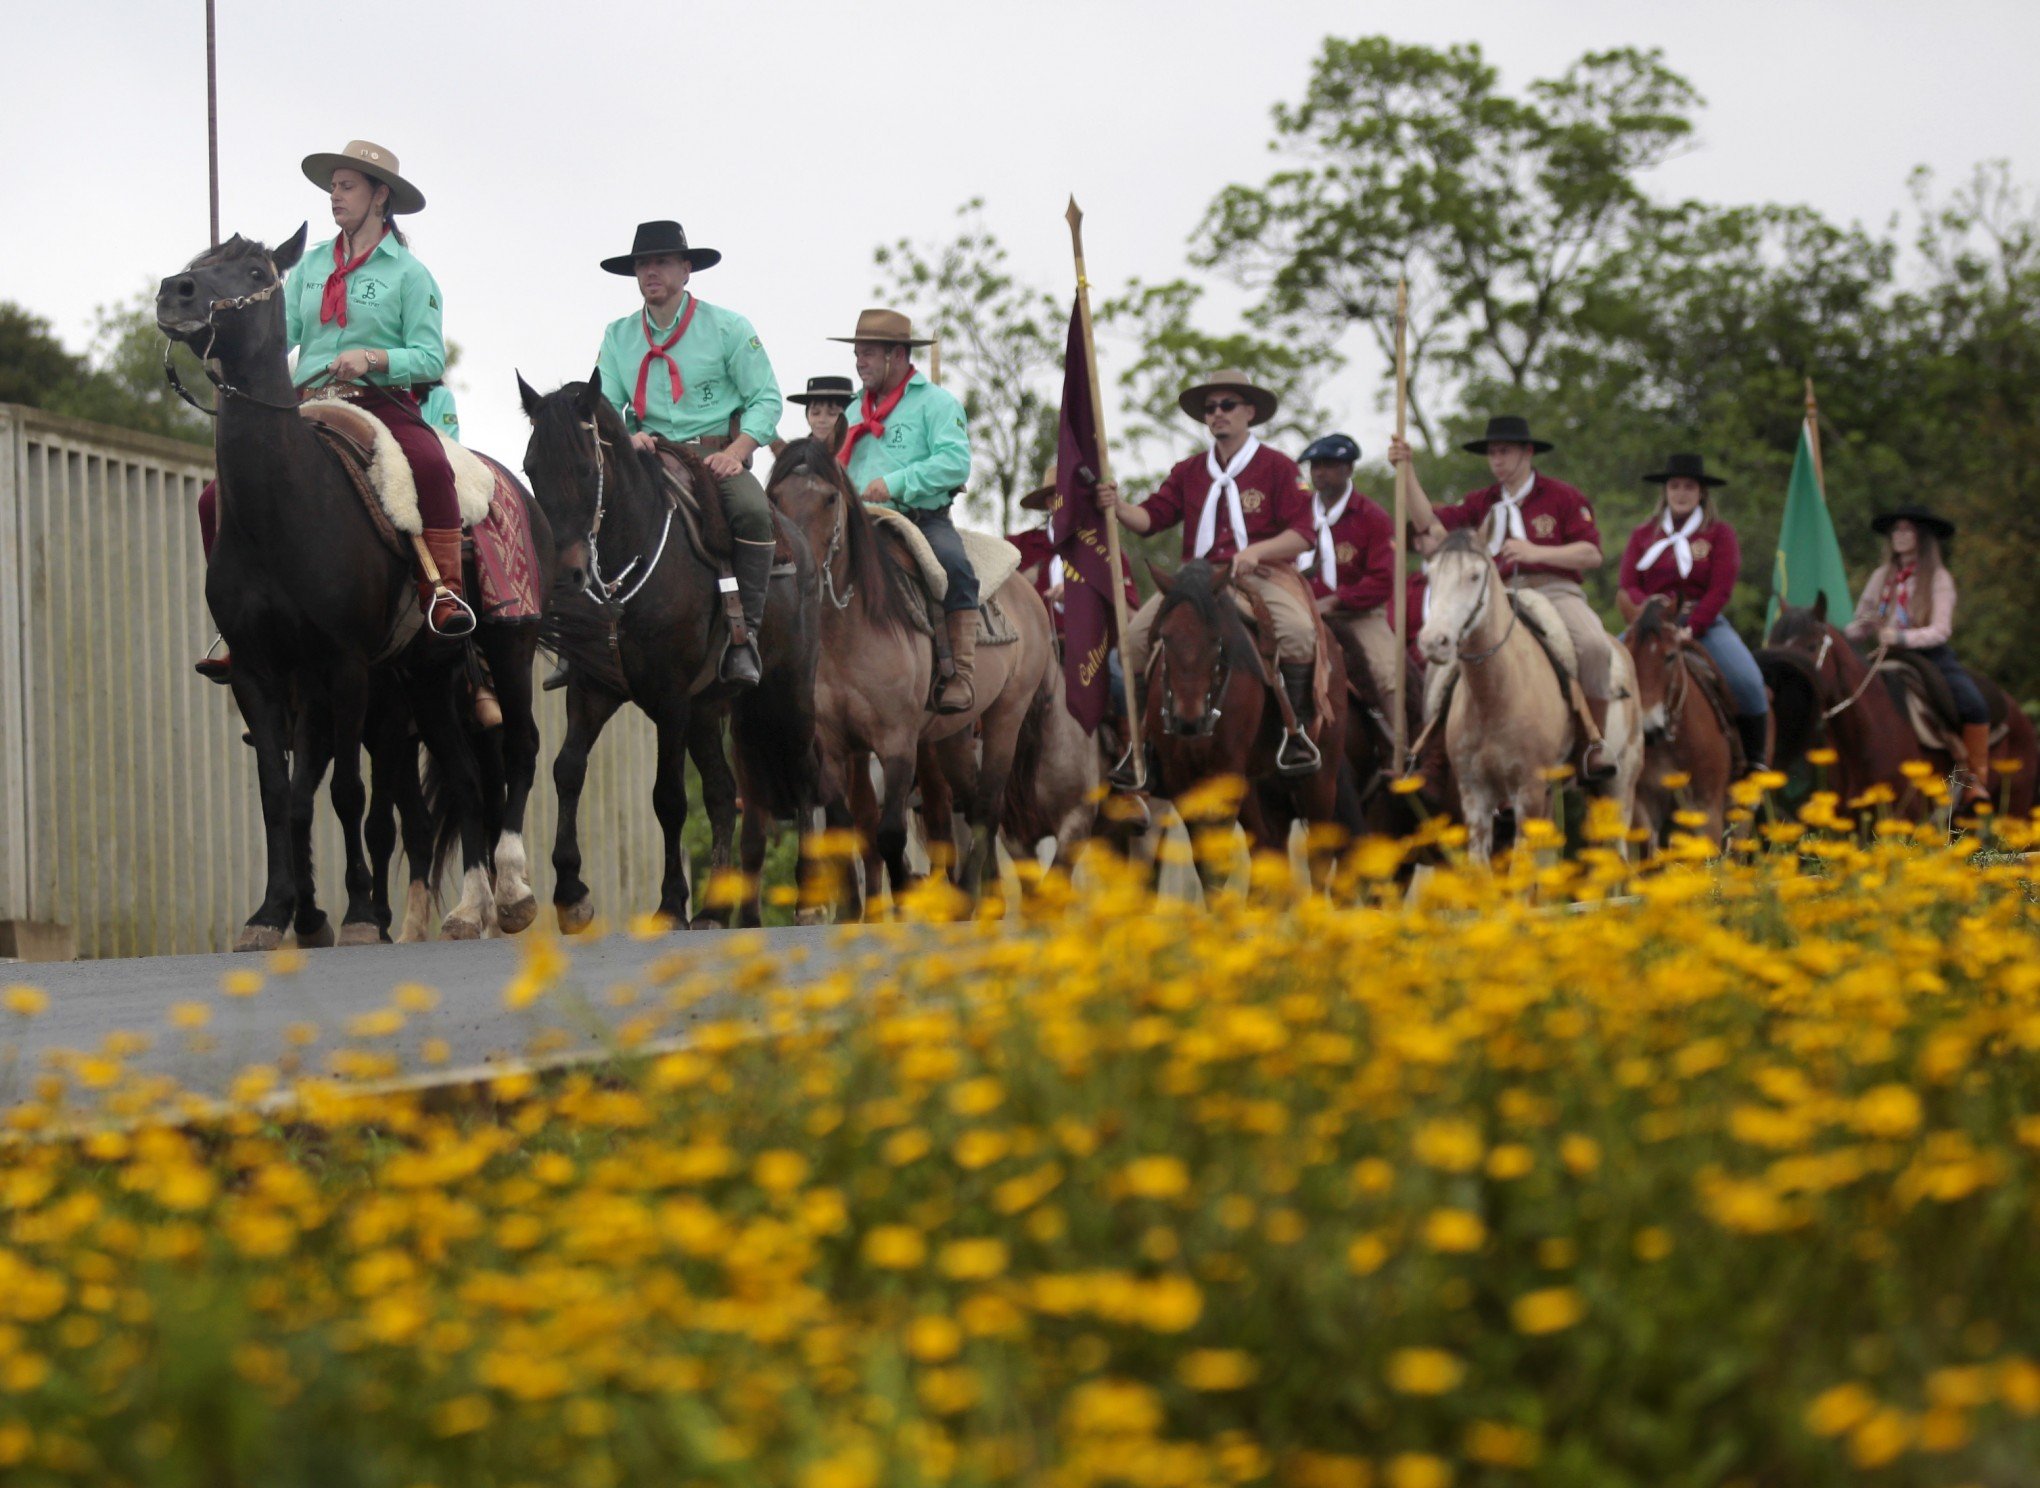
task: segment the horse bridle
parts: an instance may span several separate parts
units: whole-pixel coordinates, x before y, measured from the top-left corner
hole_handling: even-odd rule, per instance
[[[1206,690],[1204,711],[1201,717],[1186,723],[1173,707],[1173,690],[1166,684],[1161,690],[1161,708],[1164,733],[1171,737],[1186,738],[1210,737],[1223,717],[1222,701],[1229,688],[1232,676],[1232,665],[1223,636],[1217,638],[1218,658]],[[1169,660],[1166,638],[1161,638],[1157,650],[1165,685],[1168,680]]]
[[[195,349],[206,377],[223,398],[230,396],[276,411],[296,411],[299,402],[277,403],[260,397],[227,382],[213,370],[213,356],[218,328],[216,317],[221,311],[238,311],[270,299],[281,290],[284,281],[272,258],[269,262],[272,280],[261,289],[242,296],[209,301],[205,322],[207,337],[204,350]],[[181,399],[209,417],[218,418],[220,408],[202,403],[186,387],[172,360],[173,342],[166,336],[163,367],[168,384]]]
[[[1509,607],[1509,622],[1502,635],[1493,645],[1479,652],[1470,654],[1464,650],[1466,637],[1483,618],[1491,600],[1491,594],[1498,584],[1494,582],[1483,582],[1479,602],[1455,634],[1454,643],[1457,660],[1468,666],[1479,665],[1497,654],[1513,633],[1517,620],[1517,609],[1512,603]]]
[[[634,556],[614,580],[604,580],[600,566],[598,535],[606,507],[606,469],[610,447],[601,434],[598,420],[592,418],[580,426],[591,434],[596,474],[595,512],[586,537],[588,561],[583,591],[598,607],[624,607],[640,592],[658,566],[666,549],[674,517],[674,507],[669,501],[656,546],[648,563],[628,590],[621,595],[617,593],[637,567],[643,555]]]
[[[834,524],[821,569],[821,586],[824,595],[837,611],[846,610],[855,594],[854,579],[847,579],[840,591],[836,584],[833,571],[836,558],[845,551],[847,524],[847,501],[852,498],[839,491]]]
[[[1825,710],[1822,716],[1824,721],[1832,720],[1853,706],[1867,690],[1888,655],[1890,645],[1881,639],[1877,650],[1867,662],[1864,679],[1847,698]],[[1830,627],[1823,632],[1819,646],[1813,656],[1813,668],[1816,678],[1823,677],[1823,668],[1833,648],[1835,631]],[[1838,667],[1837,680],[1839,685],[1840,676]]]

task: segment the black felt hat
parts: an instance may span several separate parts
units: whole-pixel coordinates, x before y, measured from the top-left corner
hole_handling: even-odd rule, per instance
[[[1705,488],[1717,488],[1727,485],[1725,479],[1706,473],[1702,456],[1698,454],[1673,454],[1667,459],[1663,470],[1645,475],[1642,479],[1647,483],[1663,485],[1674,479],[1682,478],[1695,480]]]
[[[1871,522],[1872,530],[1881,535],[1887,535],[1895,524],[1903,519],[1917,527],[1932,531],[1943,543],[1953,538],[1956,529],[1954,523],[1919,504],[1908,504],[1874,517]]]
[[[1533,437],[1527,418],[1519,415],[1500,415],[1488,419],[1486,431],[1482,437],[1464,444],[1463,449],[1476,454],[1485,454],[1491,443],[1527,444],[1534,452],[1543,453],[1555,447],[1550,443]]]
[[[689,246],[682,225],[676,221],[661,220],[638,224],[630,253],[603,259],[600,266],[604,271],[623,276],[633,276],[635,262],[642,257],[670,254],[685,258],[694,270],[706,269],[719,262],[722,256],[718,250]]]
[[[819,376],[810,378],[803,393],[789,395],[786,401],[804,405],[817,401],[832,401],[841,402],[847,407],[856,397],[849,377],[837,376]]]

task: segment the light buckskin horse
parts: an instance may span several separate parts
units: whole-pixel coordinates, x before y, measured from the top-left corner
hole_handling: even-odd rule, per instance
[[[814,723],[818,644],[818,573],[810,548],[789,523],[776,523],[793,562],[774,571],[758,643],[764,674],[758,686],[733,691],[716,676],[726,636],[709,533],[724,531],[714,476],[692,450],[676,452],[699,512],[692,520],[669,503],[659,456],[637,452],[595,378],[541,396],[519,377],[520,397],[533,429],[524,464],[551,520],[568,593],[556,594],[547,616],[554,639],[571,661],[567,691],[568,734],[553,767],[558,799],[554,903],[563,932],[585,930],[594,913],[581,868],[577,813],[590,752],[607,721],[627,702],[634,702],[658,729],[653,805],[665,838],[659,913],[677,924],[689,924],[690,883],[682,833],[688,810],[684,765],[690,747],[707,747],[701,713],[727,697],[744,813],[740,855],[747,888],[738,916],[746,926],[760,923],[759,881],[773,820],[791,818],[802,828],[804,878],[806,830],[819,790]]]
[[[1967,763],[1945,750],[1923,747],[1904,708],[1840,629],[1829,623],[1824,593],[1809,607],[1780,606],[1761,661],[1780,698],[1779,756],[1827,741],[1837,751],[1832,782],[1844,805],[1879,783],[1891,789],[1900,813],[1918,820],[1935,805],[1906,778],[1902,768],[1909,760],[1924,760],[1943,778]],[[2000,814],[2024,817],[2034,806],[2040,750],[2033,723],[2015,703],[2005,699],[2005,735],[1992,744],[1992,759],[2018,765],[2010,775],[1983,782]],[[1813,697],[1788,710],[1785,695],[1802,690],[1793,683],[1792,670],[1800,672]],[[1987,701],[2003,694],[1990,679],[1971,670]]]
[[[1151,569],[1164,597],[1155,619],[1142,726],[1153,747],[1155,778],[1148,784],[1153,795],[1169,799],[1192,836],[1240,825],[1258,850],[1287,854],[1289,829],[1297,819],[1311,825],[1338,825],[1349,835],[1360,828],[1356,793],[1339,788],[1346,771],[1347,686],[1343,653],[1324,636],[1331,673],[1331,709],[1316,741],[1321,763],[1310,775],[1283,778],[1275,768],[1283,734],[1282,715],[1270,702],[1271,676],[1235,601],[1230,569],[1191,559],[1173,576]],[[1200,851],[1195,864],[1207,895],[1219,886],[1224,867]],[[1314,849],[1309,862],[1314,887],[1325,887],[1334,862],[1329,854]],[[1245,787],[1239,794],[1197,789],[1230,778]]]
[[[1645,742],[1642,768],[1631,822],[1660,842],[1676,810],[1697,810],[1706,817],[1705,829],[1711,841],[1722,842],[1736,749],[1722,715],[1706,695],[1695,652],[1698,643],[1680,640],[1670,604],[1663,595],[1653,595],[1642,604],[1624,637],[1635,671]],[[1667,775],[1687,777],[1687,783],[1675,789],[1661,783]]]
[[[1418,642],[1431,667],[1456,666],[1459,672],[1443,724],[1447,753],[1458,788],[1472,862],[1485,865],[1492,856],[1496,813],[1511,807],[1519,832],[1526,821],[1550,816],[1551,784],[1545,773],[1569,762],[1577,720],[1549,656],[1517,610],[1495,564],[1474,532],[1462,530],[1450,534],[1429,562],[1431,612]],[[1605,791],[1629,820],[1643,752],[1634,701],[1635,675],[1626,648],[1611,638],[1611,700],[1604,739],[1617,768]]]
[[[363,838],[364,790],[360,762],[374,675],[385,665],[445,781],[443,810],[458,827],[464,873],[462,898],[441,927],[448,939],[477,938],[493,908],[504,928],[522,929],[537,908],[523,874],[522,825],[538,744],[530,693],[536,624],[479,624],[472,641],[488,661],[503,708],[505,797],[485,801],[482,773],[455,707],[466,643],[422,632],[395,658],[378,663],[399,610],[416,603],[411,564],[384,545],[339,458],[300,415],[285,336],[283,277],[303,254],[306,227],[273,250],[237,235],[161,282],[156,307],[159,328],[196,349],[219,391],[217,453],[221,524],[206,578],[207,603],[234,657],[232,688],[255,749],[268,862],[265,896],[236,941],[236,950],[274,949],[289,926],[301,945],[332,944],[332,930],[316,901],[310,838],[317,787],[329,763],[345,852],[347,903],[339,939],[346,945],[383,940],[388,901],[378,904]],[[521,489],[545,582],[550,582],[551,545],[543,515]],[[492,845],[483,824],[500,820],[502,834]]]
[[[997,867],[995,847],[1023,727],[1039,701],[1053,661],[1053,636],[1045,607],[1030,583],[1016,573],[993,596],[1019,632],[1014,643],[977,649],[974,701],[969,712],[938,716],[929,706],[936,662],[932,641],[916,627],[910,598],[894,570],[913,573],[911,561],[883,538],[832,453],[816,440],[790,442],[772,470],[767,494],[820,556],[822,655],[816,690],[816,715],[824,781],[823,802],[832,828],[864,827],[882,857],[896,893],[909,883],[907,813],[921,747],[928,744],[956,798],[963,802],[972,837],[958,876],[965,891],[975,895]],[[851,773],[867,754],[878,759],[883,781],[876,824],[855,820]],[[862,895],[847,876],[838,909],[852,916],[862,912]]]

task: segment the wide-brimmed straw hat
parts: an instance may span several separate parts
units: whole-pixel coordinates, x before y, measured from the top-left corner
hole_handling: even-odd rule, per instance
[[[1274,393],[1254,383],[1246,373],[1236,368],[1219,368],[1203,381],[1184,390],[1179,397],[1179,405],[1186,414],[1200,423],[1204,422],[1206,398],[1213,392],[1231,391],[1243,394],[1253,406],[1254,414],[1251,424],[1260,424],[1272,417],[1278,406],[1278,399]]]
[[[603,259],[599,266],[607,272],[623,276],[633,276],[636,261],[642,257],[673,255],[686,259],[694,271],[704,270],[719,262],[722,256],[718,250],[689,246],[681,224],[670,219],[639,223],[630,253]]]
[[[833,342],[851,344],[867,342],[905,345],[911,347],[921,347],[933,344],[933,338],[916,336],[910,319],[904,313],[882,308],[869,308],[860,312],[854,335],[825,338]]]
[[[847,377],[837,376],[819,376],[808,379],[804,393],[788,395],[787,402],[804,405],[817,401],[833,401],[842,403],[846,406],[856,398],[851,380]]]
[[[1902,519],[1917,527],[1932,531],[1943,543],[1953,538],[1956,529],[1953,522],[1918,504],[1908,504],[1875,516],[1870,524],[1874,532],[1885,536]]]
[[[371,141],[353,140],[341,152],[318,152],[303,158],[303,170],[308,180],[322,189],[330,190],[333,171],[342,167],[353,169],[382,183],[389,188],[387,210],[390,215],[417,213],[425,204],[423,193],[399,174],[397,156]]]
[[[1643,478],[1644,483],[1664,485],[1675,479],[1693,479],[1705,488],[1718,488],[1727,485],[1726,479],[1708,474],[1705,470],[1703,455],[1689,454],[1672,454],[1666,459],[1663,471],[1646,474]]]
[[[1490,444],[1497,443],[1525,444],[1538,454],[1555,448],[1550,442],[1538,439],[1533,436],[1527,419],[1520,415],[1502,415],[1489,418],[1484,435],[1478,439],[1466,442],[1462,447],[1469,452],[1485,455]]]

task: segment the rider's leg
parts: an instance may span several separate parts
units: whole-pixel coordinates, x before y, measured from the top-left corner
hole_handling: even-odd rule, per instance
[[[198,498],[197,509],[203,555],[208,563],[217,539],[217,482],[209,481],[204,485]],[[210,651],[195,664],[195,669],[201,676],[218,683],[226,683],[231,678],[231,656],[222,649],[216,656]]]
[[[742,470],[718,483],[733,543],[732,568],[746,636],[742,645],[732,644],[726,648],[719,671],[724,680],[740,685],[756,685],[763,675],[758,636],[763,620],[776,542],[769,505],[762,487],[748,470]]]
[[[1362,612],[1335,610],[1325,616],[1328,628],[1340,642],[1349,662],[1363,665],[1383,706],[1387,706],[1393,692],[1397,670],[1395,637],[1386,610],[1378,608]]]
[[[1735,711],[1735,721],[1749,771],[1767,769],[1766,750],[1768,699],[1762,674],[1745,643],[1727,619],[1718,616],[1700,638],[1728,687]]]
[[[1580,719],[1583,744],[1576,757],[1580,774],[1585,781],[1598,782],[1614,777],[1615,763],[1603,740],[1608,712],[1612,665],[1611,641],[1603,624],[1576,582],[1537,585],[1559,616],[1572,641],[1576,657],[1577,677],[1585,703],[1585,716]]]
[[[936,711],[947,714],[966,712],[975,704],[974,663],[979,597],[976,577],[947,507],[931,510],[908,510],[906,514],[924,534],[944,570],[948,587],[944,602],[945,621],[954,669],[937,694]]]
[[[1267,576],[1249,575],[1236,580],[1237,587],[1251,592],[1264,603],[1275,632],[1275,648],[1283,686],[1296,726],[1294,732],[1285,735],[1277,754],[1277,768],[1287,774],[1313,773],[1321,764],[1321,758],[1305,732],[1315,720],[1315,673],[1317,630],[1315,611],[1299,587]]]
[[[1951,646],[1945,642],[1922,653],[1941,671],[1951,690],[1962,726],[1965,760],[1971,778],[1964,790],[1964,803],[1990,799],[1989,712],[1984,697],[1970,673],[1961,665]]]
[[[422,421],[411,395],[379,396],[372,394],[355,405],[378,418],[393,434],[412,472],[417,493],[425,546],[440,577],[436,587],[422,572],[419,577],[420,603],[426,609],[434,629],[443,634],[460,634],[472,626],[471,613],[460,603],[463,590],[460,513],[453,472],[439,435]]]

